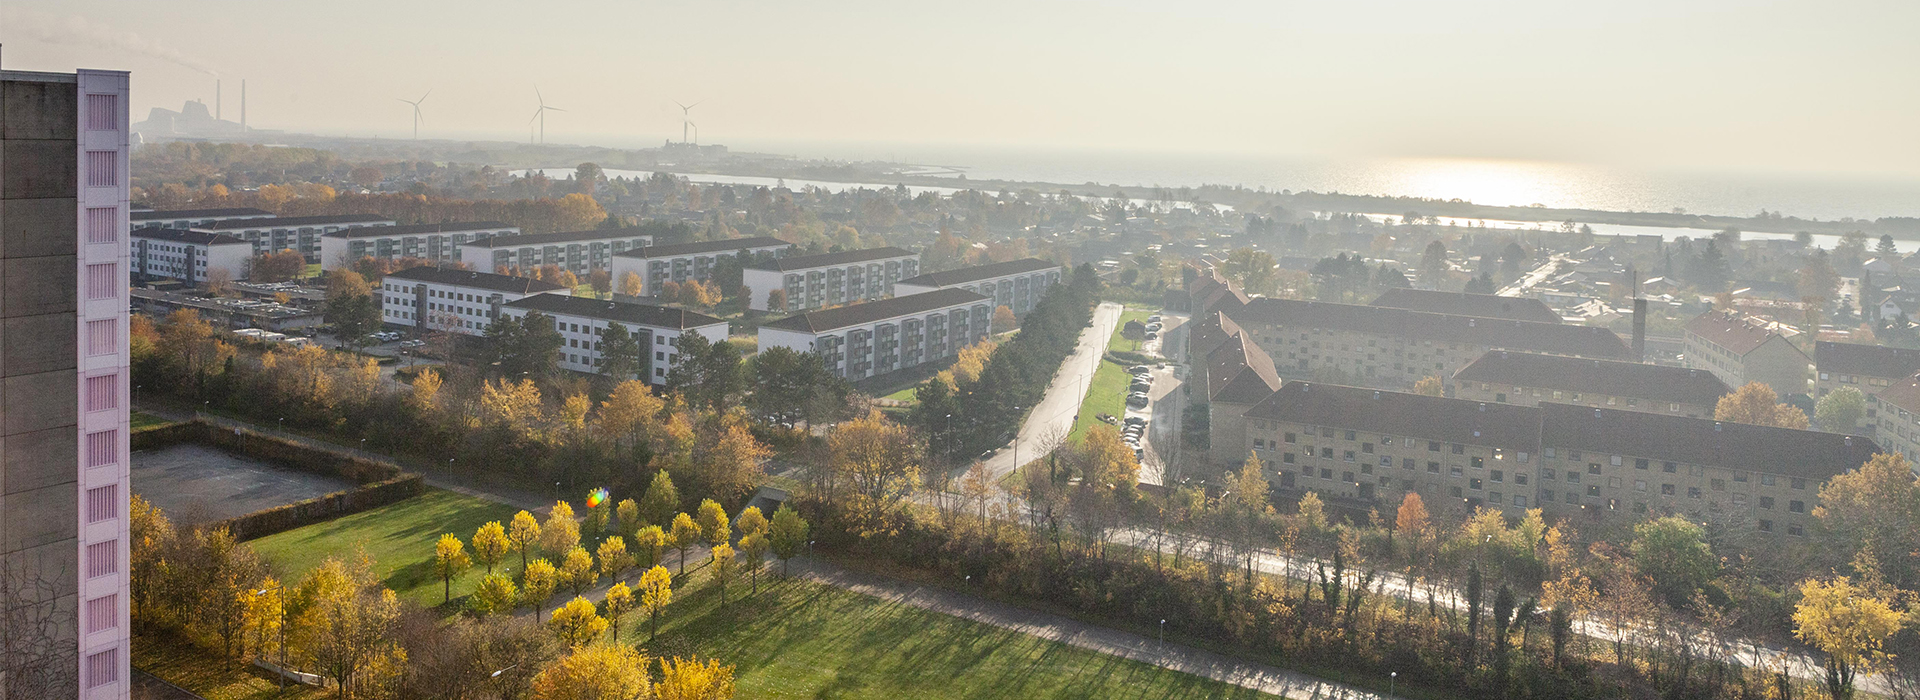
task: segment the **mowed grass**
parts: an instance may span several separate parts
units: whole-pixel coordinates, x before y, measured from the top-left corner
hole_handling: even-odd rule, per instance
[[[401,597],[430,608],[442,604],[442,583],[433,572],[436,542],[442,533],[453,533],[469,544],[478,526],[495,519],[507,526],[518,509],[444,490],[430,489],[416,498],[250,541],[254,549],[271,563],[275,574],[291,585],[331,556],[350,562],[363,550],[373,561],[376,574]],[[473,568],[453,580],[452,591],[456,602],[476,586],[486,571],[476,562]],[[508,555],[513,567],[518,567],[518,555]]]
[[[1266,694],[823,585],[794,580],[781,582],[763,574],[759,595],[749,596],[745,582],[729,587],[729,606],[721,609],[717,592],[703,581],[677,591],[675,603],[663,614],[660,639],[643,645],[653,655],[696,655],[736,665],[737,698],[818,698],[896,700],[903,698],[1096,698],[1105,699],[1272,698]],[[623,628],[629,640],[646,641],[646,620],[635,614]]]
[[[1127,322],[1132,321],[1138,321],[1145,325],[1147,319],[1153,312],[1149,310],[1130,308],[1125,308],[1115,326],[1108,345],[1108,351],[1139,351],[1138,344],[1123,337],[1122,332]]]
[[[220,658],[217,653],[210,653],[168,632],[147,630],[133,636],[131,665],[165,681],[190,691],[208,700],[266,700],[270,698],[286,698],[296,700],[317,700],[334,697],[331,692],[289,682],[284,695],[280,693],[278,680],[268,672],[234,660]]]
[[[917,401],[917,391],[918,385],[914,385],[887,395],[882,398],[905,402],[913,402]]]
[[[174,422],[155,415],[139,411],[131,411],[130,416],[130,430],[140,430],[145,428],[169,425]]]
[[[1120,418],[1124,417],[1126,393],[1132,379],[1124,366],[1103,358],[1092,379],[1069,439],[1076,442],[1082,439],[1093,426],[1109,425],[1098,420],[1097,415],[1104,413]]]

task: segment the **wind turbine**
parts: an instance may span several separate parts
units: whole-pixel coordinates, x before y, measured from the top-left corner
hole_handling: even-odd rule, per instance
[[[539,121],[539,143],[544,144],[544,116],[547,111],[567,111],[563,109],[549,106],[544,103],[544,99],[536,85],[536,96],[539,101],[539,105],[534,116],[529,122],[530,127],[534,121]]]
[[[681,107],[683,111],[683,143],[688,143],[688,134],[689,128],[692,124],[689,118],[691,109],[703,103],[704,100],[693,103],[691,105],[675,102],[675,104]]]
[[[427,93],[417,100],[410,101],[402,98],[395,98],[398,100],[413,106],[413,139],[418,141],[418,128],[423,119],[420,106],[431,92],[431,88]]]

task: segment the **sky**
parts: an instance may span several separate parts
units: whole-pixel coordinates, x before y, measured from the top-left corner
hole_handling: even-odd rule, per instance
[[[538,88],[549,104],[548,141],[638,147],[681,136],[679,101],[693,103],[703,142],[746,144],[909,144],[1330,157],[1475,158],[1579,162],[1620,166],[1920,177],[1920,40],[1920,3],[1904,1],[1511,0],[1082,2],[977,0],[962,3],[709,1],[385,2],[262,3],[227,0],[13,0],[0,7],[0,40],[7,69],[132,69],[136,122],[149,109],[214,98],[214,72],[225,81],[225,116],[237,119],[239,80],[248,80],[250,125],[306,132],[407,137],[413,99],[432,90],[424,105],[424,137],[527,139]]]

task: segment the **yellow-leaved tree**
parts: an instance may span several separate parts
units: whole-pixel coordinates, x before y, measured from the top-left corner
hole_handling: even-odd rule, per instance
[[[628,552],[624,538],[616,535],[605,538],[596,550],[596,555],[599,562],[601,575],[607,578],[617,580],[623,575],[625,571],[633,566],[633,556]]]
[[[441,536],[436,544],[436,552],[434,566],[435,575],[443,579],[443,603],[450,601],[450,589],[451,579],[457,577],[471,567],[472,563],[461,540],[451,533],[446,533]]]
[[[522,510],[513,517],[508,535],[509,540],[521,556],[524,571],[528,565],[529,550],[540,540],[540,526],[536,518],[529,511]]]
[[[737,577],[738,563],[735,550],[727,544],[718,544],[711,549],[712,560],[710,571],[711,580],[719,590],[722,608],[726,606],[726,599],[727,585]]]
[[[481,616],[510,612],[519,604],[519,593],[511,578],[501,574],[487,574],[482,580],[468,600],[468,607]]]
[[[656,565],[652,567],[643,574],[639,582],[641,592],[640,609],[650,620],[650,639],[657,635],[659,614],[672,600],[672,574],[664,567]]]
[[[654,697],[658,700],[730,700],[734,695],[734,666],[724,665],[713,659],[702,662],[696,658],[660,660],[661,679],[653,688]]]
[[[575,648],[587,645],[606,631],[609,625],[606,619],[599,616],[594,604],[583,597],[577,596],[553,612],[547,623],[548,627],[558,639]]]
[[[567,552],[562,561],[560,572],[561,582],[572,589],[576,596],[581,595],[598,581],[598,573],[591,555],[583,547],[575,546]]]
[[[471,543],[475,559],[485,566],[487,574],[492,574],[496,566],[513,546],[513,542],[500,522],[490,521],[477,528]]]
[[[521,596],[522,604],[532,608],[536,614],[536,622],[539,618],[545,602],[554,592],[559,584],[559,572],[551,563],[544,559],[535,559],[524,570],[522,579]]]
[[[648,673],[648,659],[632,648],[609,645],[598,645],[574,649],[571,653],[543,669],[532,684],[531,695],[534,700],[646,700],[652,696]]]
[[[611,641],[617,643],[619,639],[621,617],[627,612],[632,610],[635,603],[632,591],[624,582],[619,582],[610,587],[603,602],[606,617],[610,625]]]
[[[702,532],[691,516],[685,513],[679,513],[674,518],[668,536],[669,544],[678,551],[679,573],[684,576],[687,552],[692,546],[698,543]]]
[[[1825,685],[1832,700],[1846,700],[1852,696],[1854,679],[1860,670],[1870,671],[1889,660],[1884,644],[1902,628],[1902,614],[1870,591],[1852,584],[1847,577],[1837,577],[1828,582],[1810,578],[1799,586],[1802,598],[1793,615],[1796,636],[1819,649],[1827,656]]]
[[[563,556],[578,545],[580,541],[579,523],[575,520],[573,509],[564,501],[557,501],[550,511],[548,518],[540,527],[540,545],[550,556]]]
[[[1735,391],[1720,398],[1715,408],[1714,419],[1755,425],[1802,429],[1809,427],[1808,418],[1802,410],[1788,404],[1777,403],[1777,393],[1767,385],[1759,382],[1750,382]]]

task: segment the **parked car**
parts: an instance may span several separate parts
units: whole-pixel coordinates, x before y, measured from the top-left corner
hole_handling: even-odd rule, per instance
[[[1155,322],[1147,325],[1146,328],[1149,331],[1160,331],[1164,326],[1160,323]]]
[[[1127,405],[1136,408],[1145,408],[1150,402],[1148,398],[1145,394],[1133,394],[1127,398]]]
[[[1152,314],[1146,319],[1150,323],[1157,323],[1162,320],[1162,316],[1158,314]]]
[[[1158,337],[1158,333],[1154,331],[1148,331],[1143,339],[1148,340],[1153,340]]]
[[[1137,374],[1150,372],[1151,368],[1146,365],[1136,365],[1128,368],[1129,373]]]
[[[1132,425],[1144,425],[1149,422],[1144,418],[1138,417],[1125,417],[1125,423]]]

